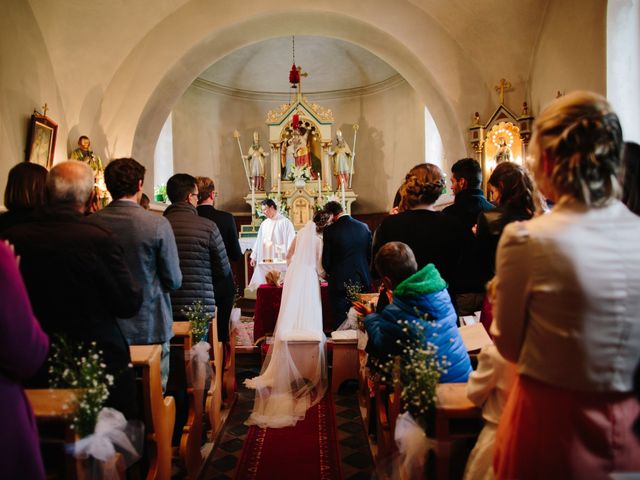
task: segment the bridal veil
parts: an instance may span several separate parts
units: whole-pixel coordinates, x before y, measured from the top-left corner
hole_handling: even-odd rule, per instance
[[[326,338],[323,332],[322,311],[318,273],[321,269],[322,240],[316,231],[316,224],[310,221],[299,232],[296,239],[295,251],[285,276],[281,303],[273,340],[259,376],[245,381],[247,386],[256,390],[253,412],[246,423],[263,427],[277,428],[295,425],[297,421],[303,419],[307,410],[322,399],[327,387],[327,376],[325,356],[325,346]]]

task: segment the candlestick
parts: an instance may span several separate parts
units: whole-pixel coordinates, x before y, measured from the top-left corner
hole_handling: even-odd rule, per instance
[[[252,219],[252,223],[253,225],[255,214],[255,188],[253,182],[251,184],[251,209]]]

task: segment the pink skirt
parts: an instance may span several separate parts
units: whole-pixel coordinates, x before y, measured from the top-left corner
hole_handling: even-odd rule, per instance
[[[525,376],[519,376],[510,395],[499,425],[495,445],[494,467],[497,479],[537,479],[541,478],[584,479],[608,478],[611,472],[640,470],[640,445],[632,430],[632,426],[640,411],[640,405],[632,393],[589,393],[572,391],[552,386]]]

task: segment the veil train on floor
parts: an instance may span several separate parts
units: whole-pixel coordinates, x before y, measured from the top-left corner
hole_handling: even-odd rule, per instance
[[[296,238],[295,251],[285,276],[281,304],[273,340],[259,376],[245,381],[247,386],[256,390],[253,412],[246,423],[263,427],[277,428],[292,426],[305,417],[306,411],[321,400],[327,388],[327,373],[325,355],[326,338],[323,332],[322,312],[318,274],[321,269],[320,265],[322,242],[316,231],[316,224],[310,221],[301,229]]]

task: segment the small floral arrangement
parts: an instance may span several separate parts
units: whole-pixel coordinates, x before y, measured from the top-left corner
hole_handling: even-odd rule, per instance
[[[207,312],[201,300],[195,300],[192,305],[186,307],[186,311],[183,308],[182,312],[187,318],[190,324],[192,341],[196,342],[206,340],[206,336],[208,333],[211,320],[211,314]]]
[[[395,357],[383,363],[372,358],[372,364],[381,374],[380,381],[396,386],[398,383],[401,387],[401,398],[405,411],[409,411],[416,420],[423,420],[423,426],[426,415],[435,404],[436,400],[436,390],[441,374],[446,372],[447,359],[443,357],[441,362],[437,356],[437,347],[426,338],[425,327],[418,321],[399,320],[398,322],[409,339],[404,346],[398,363]]]
[[[359,294],[363,292],[363,285],[358,281],[353,282],[349,280],[344,284],[346,291],[346,296],[347,300],[352,303],[357,302],[360,298]]]
[[[105,370],[106,366],[102,359],[103,352],[98,350],[95,341],[88,345],[83,344],[71,345],[63,336],[57,336],[51,346],[52,354],[49,369],[51,388],[71,388],[80,390],[77,400],[78,407],[75,414],[72,427],[81,438],[94,433],[98,415],[102,409],[109,395],[108,387],[113,385],[114,380],[113,375],[107,374]]]
[[[289,175],[290,180],[302,179],[308,181],[312,179],[311,168],[307,165],[301,166],[295,165],[291,168],[291,172]]]

